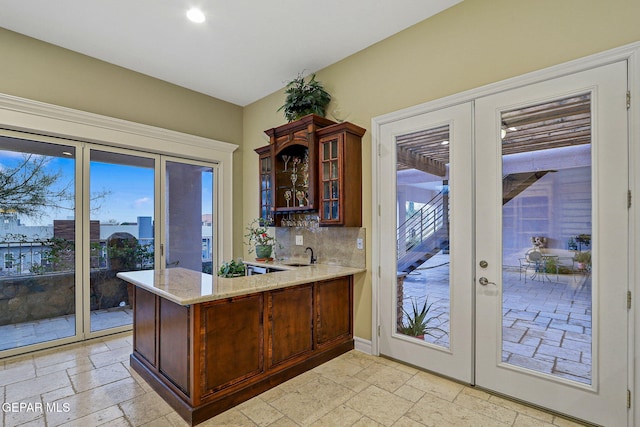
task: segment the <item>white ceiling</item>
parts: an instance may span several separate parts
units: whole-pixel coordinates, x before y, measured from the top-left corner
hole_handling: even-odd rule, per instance
[[[458,3],[463,0],[132,0],[0,0],[0,26],[13,31],[60,46],[242,106],[246,105],[280,89],[300,72],[307,74],[317,71]],[[203,24],[194,24],[185,18],[186,9],[199,6],[208,18]]]

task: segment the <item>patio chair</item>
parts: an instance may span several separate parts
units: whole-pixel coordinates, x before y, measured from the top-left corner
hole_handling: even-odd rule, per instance
[[[532,281],[536,277],[538,273],[543,272],[545,267],[544,262],[544,258],[541,252],[537,248],[533,248],[528,250],[525,254],[524,258],[519,258],[520,268],[520,281],[524,275],[525,284],[527,279],[527,271],[531,269],[533,273],[531,277]]]

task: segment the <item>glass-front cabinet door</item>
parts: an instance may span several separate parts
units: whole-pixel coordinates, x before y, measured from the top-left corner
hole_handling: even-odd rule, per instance
[[[321,184],[320,201],[320,213],[321,221],[326,224],[339,222],[340,218],[339,214],[341,206],[340,204],[339,177],[339,149],[341,146],[342,135],[336,135],[333,137],[320,140],[320,151],[321,155],[320,162],[320,180]]]
[[[255,150],[259,155],[259,169],[260,191],[260,217],[266,220],[270,223],[273,219],[273,181],[273,161],[271,155],[271,146],[266,146]]]
[[[323,226],[337,225],[353,227],[360,227],[362,223],[362,179],[361,138],[366,130],[348,122],[345,122],[326,127],[317,131],[319,143],[319,160],[318,164],[319,172],[319,223]]]

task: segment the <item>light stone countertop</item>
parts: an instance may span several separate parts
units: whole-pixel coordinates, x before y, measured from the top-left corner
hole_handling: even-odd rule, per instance
[[[259,264],[286,270],[271,273],[232,278],[223,278],[179,267],[167,269],[123,272],[118,273],[117,277],[176,303],[184,306],[238,296],[261,292],[301,284],[347,276],[354,274],[365,272],[365,269],[331,265],[317,264],[300,267],[293,267],[280,264]]]

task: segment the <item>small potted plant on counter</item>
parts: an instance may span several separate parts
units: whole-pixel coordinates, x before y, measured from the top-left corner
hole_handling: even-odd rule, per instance
[[[265,261],[274,259],[271,257],[276,240],[269,232],[268,227],[271,223],[267,220],[260,218],[252,220],[246,228],[247,234],[244,235],[248,242],[249,249],[249,253],[253,253],[255,250],[256,257],[256,261]]]
[[[226,278],[239,277],[246,275],[246,267],[242,260],[238,259],[239,260],[230,260],[232,261],[222,263],[218,271],[218,276]]]

